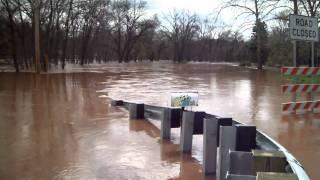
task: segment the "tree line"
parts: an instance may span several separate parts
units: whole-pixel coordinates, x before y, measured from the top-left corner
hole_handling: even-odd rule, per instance
[[[261,69],[263,64],[269,62],[273,64],[283,64],[290,63],[291,56],[290,41],[287,36],[288,15],[293,12],[291,6],[282,5],[280,0],[273,1],[263,0],[226,0],[222,6],[221,10],[232,8],[239,10],[239,16],[245,15],[254,17],[249,24],[243,23],[244,27],[249,27],[252,31],[251,39],[245,40],[239,31],[234,32],[226,27],[222,28],[217,25],[216,17],[209,16],[203,17],[186,10],[173,10],[163,15],[147,15],[147,2],[140,0],[42,0],[39,5],[40,11],[40,59],[41,69],[45,71],[54,66],[59,66],[64,70],[66,63],[76,63],[82,65],[95,62],[100,63],[112,61],[125,62],[143,60],[172,60],[176,62],[193,61],[255,62]],[[0,0],[0,59],[8,61],[13,64],[17,72],[21,69],[32,69],[34,65],[35,50],[34,46],[35,12],[37,5],[35,0]],[[318,16],[319,1],[307,0],[296,0],[300,13],[314,16]],[[304,58],[309,52],[305,48],[301,48],[299,55]],[[268,18],[275,20],[271,28],[268,28]],[[299,47],[308,47],[301,43]]]

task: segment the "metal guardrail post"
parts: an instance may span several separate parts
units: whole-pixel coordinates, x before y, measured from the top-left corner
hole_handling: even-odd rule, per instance
[[[180,138],[180,147],[181,151],[185,153],[190,152],[191,152],[192,146],[192,140],[194,125],[194,121],[195,113],[193,112],[188,111],[184,111],[182,117],[181,135]]]
[[[144,104],[137,104],[131,103],[133,104],[129,104],[129,119],[144,119]]]
[[[228,118],[220,117],[216,117],[215,119],[217,120],[217,124],[218,122],[216,129],[217,127],[217,146],[219,146],[220,142],[219,143],[220,130],[220,126],[232,126],[232,118],[226,117]]]
[[[203,130],[204,126],[203,123],[204,125],[205,112],[199,111],[198,112],[194,112],[194,117],[193,134],[196,135],[203,134]]]
[[[203,119],[205,115],[205,112],[197,112],[187,111],[183,111],[182,120],[181,132],[180,141],[180,145],[182,152],[187,153],[187,152],[191,152],[192,146],[193,133],[194,134],[203,134]]]
[[[217,148],[218,126],[218,122],[215,118],[207,119],[205,117],[204,122],[203,142],[203,170],[204,174],[214,174],[216,173],[217,155]]]
[[[239,125],[238,122],[234,121],[230,118],[219,118],[214,115],[206,114],[207,119],[215,118],[216,119],[229,119],[230,123],[227,124],[233,124],[233,126],[224,126],[218,127],[221,125],[226,125],[218,123],[217,136],[219,136],[220,145],[217,158],[216,173],[217,180],[223,179],[234,180],[234,179],[241,180],[252,180],[256,178],[255,176],[234,174],[228,172],[230,165],[230,158],[229,151],[239,151],[239,149],[246,150],[254,149],[257,144],[259,148],[270,151],[275,151],[280,150],[284,155],[286,159],[286,163],[285,171],[294,173],[260,173],[260,178],[264,178],[261,175],[267,175],[267,177],[272,176],[272,180],[277,180],[283,178],[289,178],[288,180],[304,179],[308,180],[309,178],[302,166],[286,149],[264,133],[257,131],[255,126],[249,126]],[[123,107],[132,111],[136,108],[136,112],[141,111],[142,106],[142,118],[145,113],[145,109],[151,111],[148,113],[156,114],[156,119],[160,120],[161,116],[161,112],[164,107],[153,106],[149,105],[140,104],[140,110],[137,110],[136,104],[129,102],[123,101]],[[193,117],[190,119],[189,115],[183,115],[188,119],[189,127],[182,125],[181,129],[180,146],[182,146],[182,140],[183,129],[188,129],[188,135],[189,138],[183,138],[188,141],[190,152],[192,147],[192,136],[195,132],[194,121],[195,123],[195,115],[190,112]],[[179,127],[182,110],[177,108],[175,112],[170,111],[169,116],[171,121],[171,128]],[[270,168],[274,171],[274,167],[278,168],[278,166],[272,166],[273,160],[267,157],[267,171],[271,171]],[[244,143],[243,139],[249,139],[249,142]],[[202,130],[206,131],[204,125]],[[254,172],[263,170],[254,170]],[[138,115],[130,115],[133,117]],[[223,123],[228,121],[224,120]],[[256,161],[254,158],[253,163]],[[281,167],[282,171],[284,166]],[[172,122],[173,118],[175,122]],[[187,137],[185,133],[184,137]],[[238,138],[240,134],[241,138]],[[258,164],[254,164],[255,167]],[[170,110],[174,109],[168,108]],[[188,121],[183,120],[184,122]]]
[[[236,150],[238,151],[242,151],[251,152],[252,149],[255,149],[256,145],[256,126],[248,125],[237,124],[236,126],[235,124],[236,132],[236,139],[237,137],[236,144]]]
[[[165,108],[162,110],[161,123],[160,135],[161,139],[170,139],[171,129],[171,120],[169,116],[169,110],[171,109]]]
[[[181,108],[169,108],[169,117],[171,124],[171,128],[176,128],[181,127],[181,123],[182,113],[183,112]]]
[[[231,150],[235,150],[236,148],[236,128],[233,126],[220,126],[220,145],[218,153],[217,175],[217,180],[226,180],[226,175],[230,165],[229,166],[230,160],[229,151]]]
[[[253,175],[253,155],[251,152],[233,151],[229,151],[230,159],[230,163],[229,172],[230,174],[249,175]]]

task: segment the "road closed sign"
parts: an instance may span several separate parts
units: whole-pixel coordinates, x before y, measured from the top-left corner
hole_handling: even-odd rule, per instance
[[[318,41],[318,23],[317,18],[305,16],[297,15],[290,15],[289,30],[290,28],[290,38],[293,40],[314,41]]]

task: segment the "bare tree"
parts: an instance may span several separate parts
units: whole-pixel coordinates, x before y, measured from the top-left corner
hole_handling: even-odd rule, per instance
[[[211,18],[209,17],[205,17],[207,18],[201,19],[199,27],[198,38],[200,42],[200,45],[201,49],[198,53],[198,57],[201,62],[201,60],[210,61],[211,59],[211,57],[213,45],[213,40],[216,35],[217,31],[216,32],[216,27],[215,23],[210,21]]]
[[[81,1],[80,7],[81,15],[80,17],[83,24],[82,27],[82,43],[80,60],[80,64],[83,65],[83,64],[88,62],[86,59],[87,52],[91,37],[93,32],[94,32],[95,28],[97,28],[102,24],[98,21],[102,18],[100,17],[106,15],[105,11],[109,11],[108,10],[109,1],[91,0],[88,1]]]
[[[26,39],[25,35],[26,27],[26,23],[23,17],[24,16],[23,7],[25,2],[20,0],[15,0],[14,2],[16,3],[19,14],[19,22],[21,26],[20,31],[18,31],[18,34],[21,41],[23,62],[24,62],[25,68],[28,69],[29,67],[29,63],[27,59],[26,46]]]
[[[61,67],[62,65],[62,69],[64,69],[65,65],[66,50],[68,42],[69,33],[69,29],[70,25],[69,22],[71,15],[73,7],[73,0],[69,0],[69,5],[67,15],[65,22],[65,37],[63,43],[61,62],[62,61]]]
[[[185,10],[181,11],[173,10],[173,11],[169,13],[170,14],[164,17],[165,22],[162,27],[164,32],[166,33],[167,37],[172,44],[173,48],[173,57],[174,61],[176,61],[180,62],[184,60],[185,56],[186,48],[192,39],[195,36],[199,29],[199,17],[195,14],[190,13],[190,12]]]
[[[126,61],[126,62],[130,60],[130,56],[134,47],[138,41],[149,29],[154,28],[157,24],[155,20],[149,19],[144,19],[143,16],[144,15],[146,2],[139,0],[140,1],[132,0],[131,1],[125,0],[121,0],[117,1],[114,1],[112,7],[113,13],[112,11],[114,27],[113,39],[116,45],[115,50],[117,54],[119,62]]]
[[[217,21],[208,21],[215,18],[211,16],[201,18],[197,15],[185,10],[179,11],[175,10],[166,15],[160,21],[155,17],[146,16],[146,1],[140,0],[42,0],[39,7],[40,11],[40,45],[41,51],[40,66],[45,70],[48,65],[61,63],[61,68],[65,68],[66,61],[70,60],[74,63],[78,62],[83,65],[87,63],[114,60],[121,62],[126,62],[130,60],[147,59],[153,60],[162,58],[169,59],[179,62],[186,60],[213,61],[236,61],[238,55],[245,59],[246,53],[240,53],[240,49],[248,53],[248,44],[241,39],[239,34],[228,30],[227,26],[220,26]],[[1,43],[2,48],[1,57],[10,57],[16,68],[24,67],[28,68],[32,67],[31,60],[34,56],[34,37],[35,23],[34,19],[35,9],[34,0],[0,0],[1,12],[0,22],[8,25],[2,28],[1,36],[3,36]],[[251,28],[256,25],[262,24],[267,21],[276,10],[281,7],[280,1],[254,0],[228,0],[223,8],[234,8],[241,11],[240,15],[249,17],[249,23],[245,22],[242,26]],[[318,15],[318,2],[297,0],[301,13],[307,15],[306,9],[311,14]],[[259,48],[256,53],[259,65],[262,69],[261,54],[261,38],[259,35]]]
[[[16,43],[15,32],[16,34],[15,26],[14,15],[16,7],[15,8],[11,1],[7,0],[1,0],[1,2],[6,11],[8,17],[10,30],[10,34],[11,38],[10,37],[11,47],[11,54],[13,59],[16,72],[19,72],[19,66],[17,60],[16,47]]]
[[[243,16],[247,19],[249,19],[250,20],[242,24],[247,27],[252,28],[256,25],[257,47],[256,53],[257,63],[258,69],[262,69],[263,65],[261,54],[262,41],[261,40],[261,31],[262,27],[260,27],[264,22],[273,19],[272,14],[273,13],[278,9],[284,8],[288,8],[286,4],[282,5],[280,0],[229,0],[223,5],[222,9],[229,8],[235,8],[239,10],[241,10],[238,17]],[[252,16],[254,20],[250,19]]]
[[[320,1],[316,0],[297,0],[299,1],[298,5],[300,5],[300,6],[303,11],[300,11],[306,14],[308,16],[314,17],[318,15],[319,13]]]

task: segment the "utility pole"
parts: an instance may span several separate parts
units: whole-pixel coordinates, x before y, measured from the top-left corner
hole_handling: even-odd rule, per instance
[[[35,0],[34,15],[34,26],[35,32],[34,30],[35,44],[35,68],[37,73],[40,73],[41,69],[40,58],[40,29],[39,31],[40,25],[40,4],[39,0]]]

